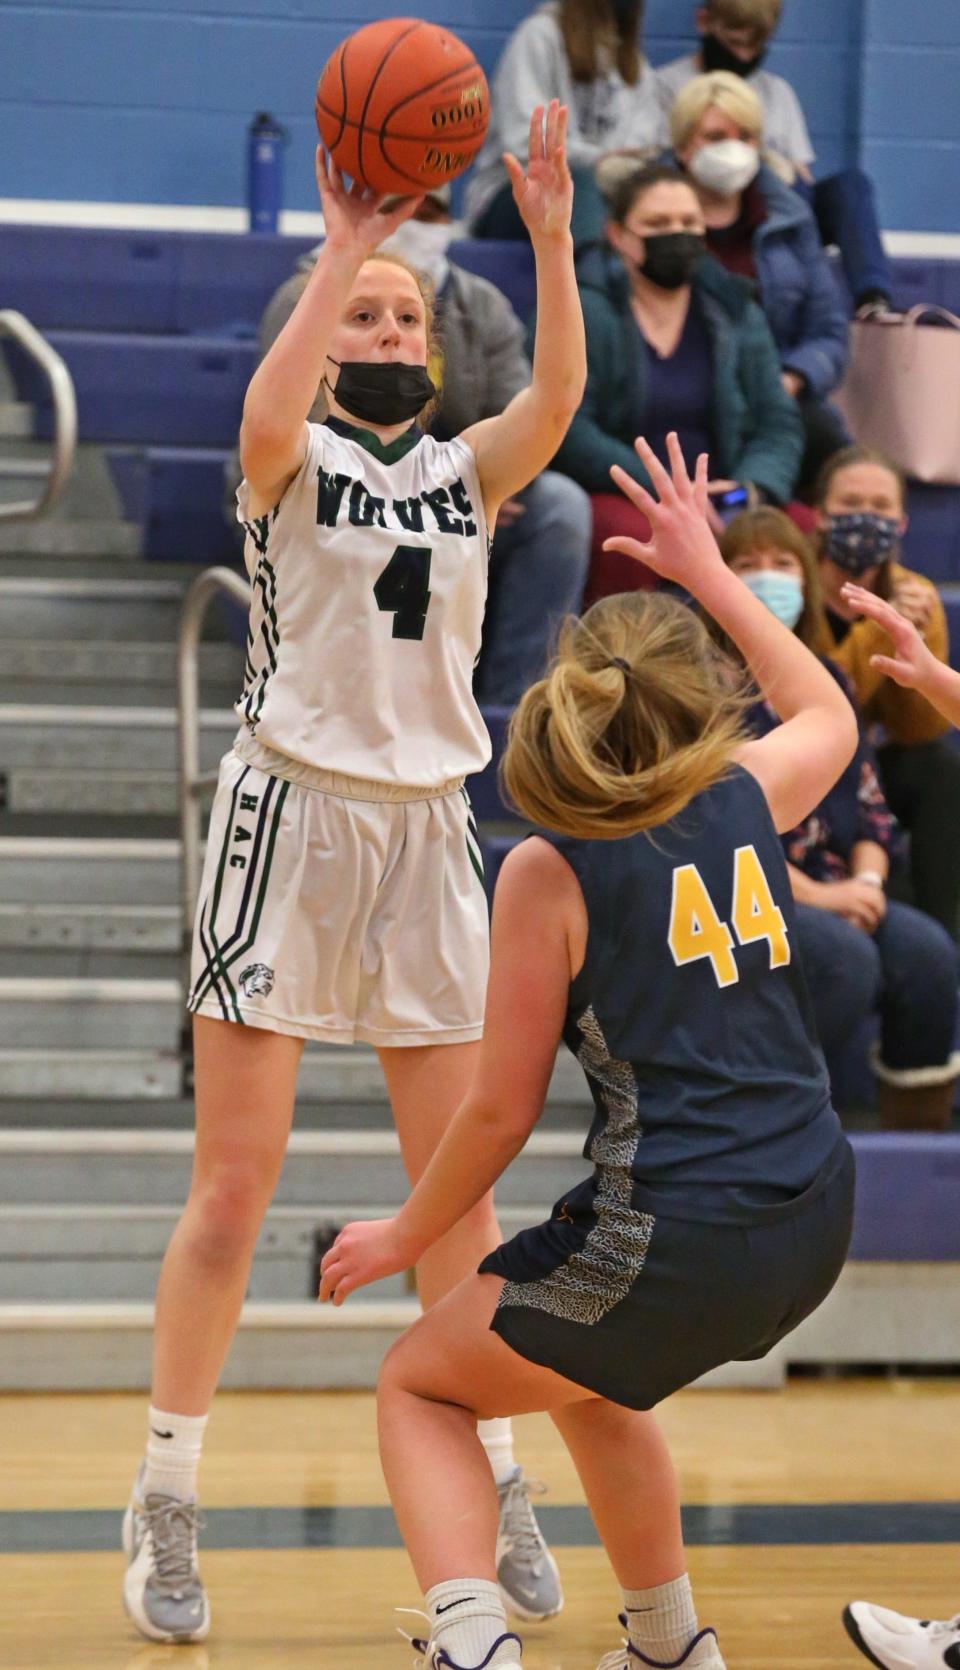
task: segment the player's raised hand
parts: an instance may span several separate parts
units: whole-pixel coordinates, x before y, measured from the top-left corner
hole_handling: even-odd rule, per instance
[[[923,687],[940,665],[924,642],[915,624],[897,609],[871,592],[853,583],[845,583],[840,590],[845,602],[859,614],[871,618],[881,626],[892,641],[893,655],[873,654],[870,659],[873,666],[900,685],[909,688]]]
[[[656,491],[656,498],[616,464],[610,472],[615,483],[650,522],[651,534],[648,542],[620,536],[605,539],[603,548],[631,556],[664,577],[696,592],[701,579],[725,566],[707,520],[708,455],[700,454],[693,479],[689,476],[676,432],[666,438],[671,467],[669,474],[643,437],[638,437],[634,445]]]
[[[316,176],[324,218],[326,243],[334,247],[348,248],[356,251],[361,257],[370,253],[412,215],[423,200],[423,195],[403,198],[388,212],[383,212],[382,206],[386,199],[367,190],[357,180],[348,188],[337,165],[319,145],[316,151]]]
[[[351,1292],[370,1283],[408,1269],[412,1261],[409,1251],[404,1247],[394,1218],[380,1220],[356,1221],[345,1226],[321,1261],[321,1282],[318,1296],[321,1302],[329,1300],[339,1307]]]
[[[563,235],[569,231],[573,196],[573,185],[566,158],[567,108],[554,98],[546,107],[537,106],[531,118],[529,144],[529,159],[526,171],[512,153],[504,152],[503,157],[518,210],[532,240]]]

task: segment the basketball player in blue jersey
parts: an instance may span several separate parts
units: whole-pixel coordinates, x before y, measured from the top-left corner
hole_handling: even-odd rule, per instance
[[[520,1641],[509,1629],[496,1582],[497,1500],[476,1434],[477,1418],[547,1409],[569,1448],[624,1596],[625,1644],[602,1658],[602,1670],[724,1670],[715,1631],[698,1626],[684,1560],[676,1482],[652,1409],[661,1399],[724,1361],[761,1357],[827,1295],[843,1264],[852,1222],[853,1158],[834,1111],[793,944],[793,902],[777,831],[791,827],[820,800],[851,759],[857,736],[853,710],[831,676],[723,564],[706,520],[706,458],[689,481],[676,435],[669,437],[672,480],[643,440],[636,445],[659,499],[614,468],[615,481],[652,523],[651,543],[609,542],[689,590],[730,636],[784,724],[762,741],[744,740],[743,701],[696,613],[663,593],[607,597],[569,627],[550,673],[524,695],[513,721],[503,774],[514,803],[543,830],[507,856],[497,885],[485,1029],[474,1083],[407,1204],[393,1220],[347,1226],[323,1261],[321,1296],[339,1303],[358,1286],[416,1260],[491,1188],[540,1115],[560,1036],[582,1064],[596,1109],[585,1150],[594,1174],[559,1201],[549,1222],[515,1236],[405,1335],[384,1361],[379,1398],[381,1453],[395,1513],[428,1604],[425,1657],[429,1670],[519,1670]]]
[[[190,1196],[164,1261],[158,1290],[154,1374],[147,1452],[124,1523],[126,1609],[142,1633],[159,1641],[199,1641],[209,1630],[209,1609],[196,1562],[196,1473],[207,1414],[237,1322],[258,1234],[283,1162],[303,1041],[370,1042],[378,1050],[410,1180],[421,1174],[471,1080],[482,1031],[489,933],[476,830],[462,783],[489,760],[490,742],[471,690],[485,600],[489,532],[500,506],[549,463],[580,401],[585,381],[584,337],[570,241],[571,182],[565,155],[566,112],[555,102],[533,114],[529,167],[507,160],[536,260],[539,322],[532,381],[501,414],[440,445],[414,423],[437,393],[429,377],[431,301],[412,268],[374,252],[420,199],[388,212],[317,154],[326,240],[302,299],[252,379],[243,413],[239,502],[253,597],[240,733],[220,769],[196,924],[189,1006],[195,1017],[197,1142]],[[556,1567],[539,1534],[505,1420],[482,1429],[501,1505],[499,1574],[509,1605],[527,1616],[550,1616],[563,1604]],[[418,1264],[421,1301],[431,1306],[501,1240],[488,1194]],[[328,392],[329,420],[306,422],[321,382]]]

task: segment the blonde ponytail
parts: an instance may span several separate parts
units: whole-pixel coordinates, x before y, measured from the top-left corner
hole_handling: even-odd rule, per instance
[[[662,594],[630,593],[600,600],[580,621],[568,621],[561,633],[557,655],[546,676],[525,693],[513,717],[500,775],[506,794],[524,817],[554,832],[589,839],[612,839],[667,823],[694,796],[726,774],[736,747],[746,739],[741,717],[749,699],[743,692],[741,677],[713,643],[692,608]]]

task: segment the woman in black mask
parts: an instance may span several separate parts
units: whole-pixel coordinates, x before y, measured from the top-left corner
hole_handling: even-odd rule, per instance
[[[901,563],[901,541],[907,529],[906,482],[900,466],[877,450],[852,446],[831,458],[818,479],[815,500],[818,509],[820,572],[826,610],[826,629],[819,651],[839,664],[851,681],[867,724],[876,727],[881,777],[886,798],[901,824],[910,832],[911,902],[940,922],[954,938],[960,938],[960,843],[944,834],[960,827],[960,754],[947,739],[949,724],[918,690],[900,687],[873,664],[873,656],[885,653],[887,642],[882,627],[853,608],[842,589],[850,580],[883,599],[917,627],[930,651],[942,662],[948,659],[948,634],[944,608],[934,583]]]
[[[639,563],[601,548],[609,537],[645,537],[640,514],[624,498],[609,491],[609,465],[614,461],[646,485],[644,471],[631,441],[642,432],[660,459],[666,458],[666,435],[676,430],[689,468],[701,451],[710,454],[717,476],[711,483],[711,525],[718,532],[735,509],[762,501],[781,505],[790,499],[800,460],[802,437],[795,406],[782,388],[778,355],[766,321],[743,281],[723,271],[705,252],[703,213],[692,185],[674,167],[652,163],[624,177],[613,192],[604,238],[580,250],[577,266],[587,336],[588,380],[585,397],[555,460],[594,497],[593,557],[585,602],[654,582]]]

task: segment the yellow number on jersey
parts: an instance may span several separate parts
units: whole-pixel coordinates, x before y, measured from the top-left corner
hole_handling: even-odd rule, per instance
[[[719,918],[702,879],[695,865],[685,865],[674,870],[668,943],[677,967],[709,957],[718,986],[725,987],[737,982],[739,977],[733,954],[733,937],[727,925]]]
[[[766,938],[770,949],[770,968],[775,969],[790,964],[791,953],[783,914],[773,899],[768,882],[754,847],[747,845],[737,849],[735,854],[732,917],[733,927],[740,945],[747,945]]]

